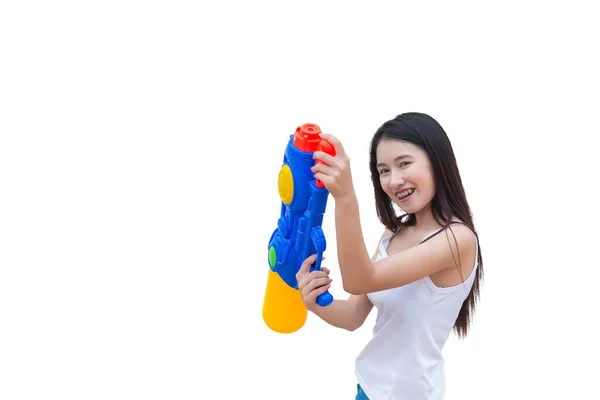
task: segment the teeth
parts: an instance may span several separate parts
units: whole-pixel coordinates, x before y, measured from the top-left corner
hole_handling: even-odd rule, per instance
[[[397,198],[400,199],[404,198],[413,193],[415,189],[413,188],[414,189],[410,189],[397,194]]]

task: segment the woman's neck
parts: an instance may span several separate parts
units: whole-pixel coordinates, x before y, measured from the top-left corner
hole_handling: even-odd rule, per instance
[[[429,231],[438,229],[444,226],[438,222],[435,218],[432,211],[430,206],[429,206],[422,210],[421,210],[414,215],[416,219],[415,229],[418,231]],[[456,220],[453,217],[452,220]]]

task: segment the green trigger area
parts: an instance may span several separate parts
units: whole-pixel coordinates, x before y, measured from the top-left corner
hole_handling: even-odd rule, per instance
[[[274,247],[270,247],[269,250],[269,263],[271,267],[274,267],[276,263],[276,251]]]

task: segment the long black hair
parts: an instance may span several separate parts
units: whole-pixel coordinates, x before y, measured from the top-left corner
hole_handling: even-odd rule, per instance
[[[377,162],[376,156],[377,146],[383,138],[411,143],[419,147],[426,152],[432,166],[436,191],[431,203],[431,209],[436,222],[445,227],[449,225],[455,217],[459,219],[472,230],[475,236],[479,239],[473,223],[472,213],[466,197],[453,149],[447,134],[439,123],[429,115],[415,112],[407,112],[399,115],[381,125],[372,138],[370,148],[370,164],[371,178],[373,183],[377,214],[383,225],[396,234],[405,226],[411,226],[416,224],[416,216],[412,214],[397,215],[394,209],[394,203],[382,188],[378,171],[376,166]],[[459,337],[465,337],[468,331],[480,292],[480,285],[483,280],[483,272],[481,250],[477,239],[478,253],[478,266],[472,288],[462,306],[454,326],[455,331]]]

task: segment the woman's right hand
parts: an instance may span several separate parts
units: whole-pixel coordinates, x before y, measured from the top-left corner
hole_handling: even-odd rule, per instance
[[[317,270],[310,272],[311,265],[315,263],[316,259],[316,254],[314,254],[306,258],[296,276],[298,284],[298,288],[301,293],[303,302],[308,310],[313,310],[317,307],[316,298],[321,294],[326,292],[330,288],[332,280],[329,276],[330,271],[326,268],[322,266],[321,270]]]

